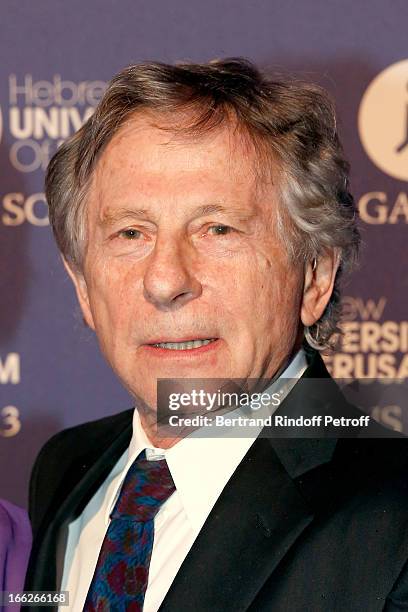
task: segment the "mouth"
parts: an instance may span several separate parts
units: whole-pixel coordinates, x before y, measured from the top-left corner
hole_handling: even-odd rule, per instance
[[[165,352],[169,354],[174,352],[181,353],[203,352],[214,346],[219,340],[219,338],[211,338],[203,339],[192,339],[176,341],[159,341],[143,345],[147,348],[159,352]]]

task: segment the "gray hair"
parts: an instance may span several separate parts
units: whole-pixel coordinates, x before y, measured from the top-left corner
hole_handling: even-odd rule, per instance
[[[51,160],[46,174],[46,194],[51,225],[60,251],[75,270],[82,270],[86,243],[86,198],[95,166],[101,154],[114,135],[138,111],[154,111],[166,118],[169,131],[198,136],[234,119],[235,124],[254,146],[260,167],[268,168],[271,159],[279,161],[279,191],[278,222],[292,261],[306,264],[329,250],[337,250],[340,262],[331,298],[321,318],[304,332],[310,346],[318,350],[329,347],[338,326],[340,314],[340,277],[344,271],[349,271],[357,259],[360,238],[357,226],[356,208],[348,187],[348,167],[338,138],[334,105],[326,92],[316,85],[289,80],[271,79],[246,60],[233,58],[202,64],[185,63],[181,64],[145,63],[130,66],[121,71],[111,80],[103,97],[93,114],[77,133],[65,141]]]

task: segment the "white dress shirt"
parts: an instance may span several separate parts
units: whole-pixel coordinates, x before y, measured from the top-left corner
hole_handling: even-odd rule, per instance
[[[198,429],[168,449],[154,448],[144,431],[136,408],[133,419],[133,434],[129,447],[116,464],[107,478],[91,499],[79,517],[69,524],[63,568],[61,590],[69,590],[69,609],[77,612],[82,610],[94,572],[103,540],[109,524],[110,515],[129,467],[144,449],[148,459],[155,460],[165,457],[176,487],[175,491],[161,507],[154,520],[154,540],[143,612],[157,612],[176,575],[214,505],[225,486],[260,432],[262,427],[254,427],[244,436],[235,437],[233,427],[228,431],[224,428],[220,437],[203,437]],[[283,378],[297,379],[302,375],[307,366],[305,354],[302,348],[274,384],[281,383]],[[282,397],[289,392],[291,387],[281,386],[284,391]],[[59,612],[68,611],[65,605]]]

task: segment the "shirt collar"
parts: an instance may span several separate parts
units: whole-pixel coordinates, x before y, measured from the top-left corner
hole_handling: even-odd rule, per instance
[[[112,489],[109,502],[107,506],[105,518],[107,524],[126,474],[131,465],[140,453],[146,449],[146,458],[154,460],[165,458],[176,487],[177,493],[193,530],[198,534],[210,511],[235,470],[261,431],[261,427],[255,427],[244,437],[234,437],[234,427],[229,430],[223,429],[222,437],[210,437],[200,436],[200,430],[195,431],[167,450],[154,447],[143,429],[137,407],[133,417],[133,434],[129,447],[125,466]],[[307,368],[306,356],[303,349],[300,349],[271,387],[280,384],[281,402]],[[282,379],[290,379],[282,386]]]

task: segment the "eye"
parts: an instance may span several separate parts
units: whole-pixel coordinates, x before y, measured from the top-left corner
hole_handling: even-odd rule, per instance
[[[213,225],[208,228],[208,233],[210,233],[214,235],[225,235],[233,231],[233,230],[234,229],[229,226],[221,225]]]
[[[130,229],[123,230],[119,232],[119,236],[125,238],[123,239],[132,240],[139,239],[142,235],[140,231],[133,228],[128,228]]]

